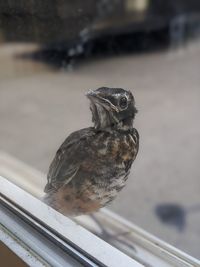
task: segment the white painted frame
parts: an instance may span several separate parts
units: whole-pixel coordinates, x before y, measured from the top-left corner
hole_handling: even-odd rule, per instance
[[[12,183],[0,175],[0,200],[3,205],[15,212],[16,216],[22,217],[31,225],[38,229],[42,230],[47,236],[51,236],[59,246],[65,247],[66,251],[71,249],[70,253],[75,257],[79,257],[83,264],[83,266],[103,266],[114,267],[118,266],[123,267],[141,267],[142,265],[94,235],[76,223],[56,211],[41,201],[31,195],[27,192]],[[19,232],[15,232],[16,237],[27,243],[24,237]],[[42,254],[42,250],[40,250],[40,257],[46,257]],[[1,223],[2,218],[0,216],[0,221]]]

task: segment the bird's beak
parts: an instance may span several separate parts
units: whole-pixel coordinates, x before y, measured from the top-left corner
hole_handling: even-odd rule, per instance
[[[86,95],[90,100],[93,104],[99,104],[104,107],[104,108],[108,110],[108,109],[110,110],[111,109],[116,112],[120,112],[119,111],[109,100],[105,98],[97,91],[89,90],[86,94]]]
[[[90,90],[85,94],[89,99],[92,99],[98,96],[98,93],[96,91]]]

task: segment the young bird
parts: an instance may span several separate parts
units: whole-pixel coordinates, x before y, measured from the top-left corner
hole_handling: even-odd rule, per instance
[[[120,190],[124,187],[130,171],[131,166],[138,152],[139,144],[139,135],[137,131],[133,126],[133,122],[137,111],[135,107],[135,101],[131,92],[120,88],[112,88],[102,87],[95,90],[90,90],[86,95],[90,101],[90,106],[94,127],[84,128],[69,135],[57,152],[50,166],[47,178],[48,182],[44,190],[46,194],[43,201],[66,216],[75,216],[92,213],[111,202],[116,196]]]

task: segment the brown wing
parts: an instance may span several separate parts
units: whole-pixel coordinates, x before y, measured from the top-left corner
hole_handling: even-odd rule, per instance
[[[56,190],[65,184],[69,183],[76,175],[79,169],[82,162],[85,158],[85,147],[86,147],[85,143],[87,142],[88,138],[94,135],[94,128],[86,128],[79,131],[73,133],[66,139],[57,152],[49,168],[49,171],[47,177],[47,184],[45,187],[44,192],[47,193]]]
[[[134,128],[133,129],[132,136],[135,142],[134,153],[135,157],[134,155],[134,159],[135,159],[138,153],[139,149],[139,135],[138,131]]]

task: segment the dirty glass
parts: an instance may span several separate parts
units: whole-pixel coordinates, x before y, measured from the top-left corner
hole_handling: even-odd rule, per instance
[[[43,190],[46,183],[46,172],[59,146],[71,132],[92,125],[89,103],[84,94],[89,90],[104,86],[130,90],[134,95],[138,111],[134,121],[134,127],[138,130],[140,137],[139,153],[133,164],[127,184],[108,208],[162,239],[196,257],[200,257],[200,200],[199,196],[200,186],[199,176],[200,144],[199,140],[200,132],[199,116],[200,108],[200,45],[199,41],[200,25],[200,1],[118,0],[52,1],[46,0],[28,1],[18,0],[0,1],[0,126],[1,175],[4,171],[5,157],[14,157],[44,174],[37,182],[30,177],[23,181],[17,178],[13,181],[39,197],[43,196]],[[16,163],[13,171],[18,172]]]

